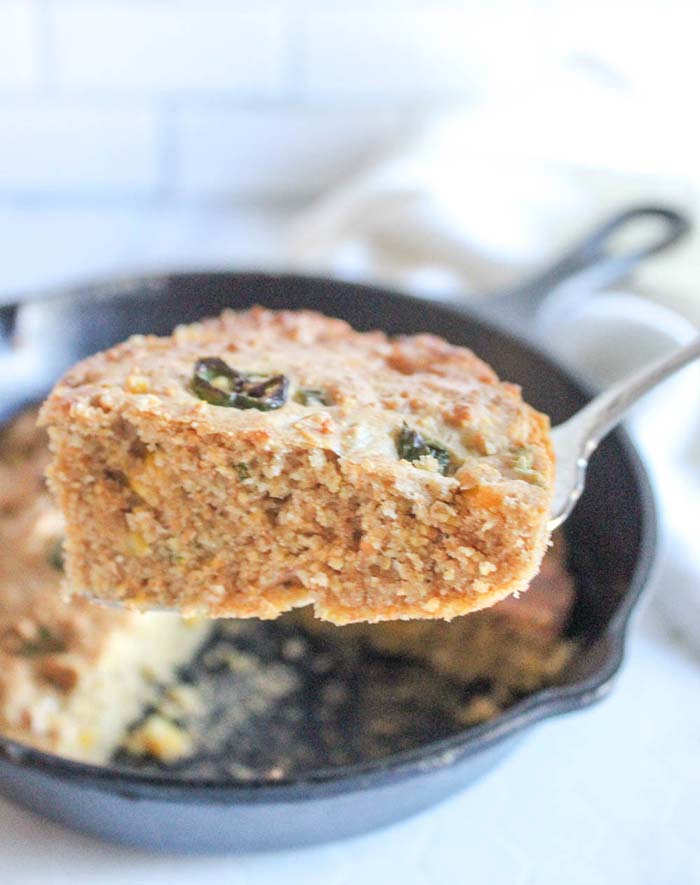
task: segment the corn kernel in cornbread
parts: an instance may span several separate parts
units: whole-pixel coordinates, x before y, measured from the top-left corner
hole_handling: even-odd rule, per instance
[[[526,587],[538,568],[548,540],[547,522],[553,482],[553,458],[547,419],[523,402],[518,387],[503,382],[471,352],[429,335],[391,339],[379,332],[357,333],[342,321],[307,312],[273,312],[257,308],[177,329],[170,338],[137,336],[76,366],[56,385],[41,414],[48,428],[54,457],[47,477],[67,521],[66,566],[69,589],[140,608],[163,607],[211,616],[274,617],[291,608],[311,603],[317,616],[338,623],[414,618],[449,618],[485,607]]]

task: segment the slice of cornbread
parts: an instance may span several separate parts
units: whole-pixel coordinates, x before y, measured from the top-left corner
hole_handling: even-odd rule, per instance
[[[359,333],[342,321],[307,312],[273,312],[258,308],[178,328],[170,338],[136,336],[75,366],[55,387],[41,413],[49,429],[53,458],[47,477],[67,521],[66,566],[70,590],[142,609],[161,607],[210,616],[269,617],[310,602],[318,616],[337,623],[414,618],[447,618],[489,606],[513,592],[525,589],[539,566],[548,538],[547,526],[554,471],[548,419],[525,404],[516,385],[499,382],[494,372],[471,352],[429,335],[391,339],[379,332]]]
[[[104,763],[123,740],[128,727],[157,695],[161,684],[171,679],[177,667],[191,658],[209,633],[208,624],[183,621],[178,615],[111,611],[78,598],[66,603],[61,597],[63,519],[44,488],[43,472],[48,456],[45,434],[35,429],[35,413],[25,413],[0,436],[0,733],[25,744],[84,761]]]

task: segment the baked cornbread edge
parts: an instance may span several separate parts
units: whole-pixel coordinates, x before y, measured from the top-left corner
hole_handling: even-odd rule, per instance
[[[48,425],[54,455],[48,481],[67,519],[67,586],[74,592],[103,597],[136,609],[175,608],[191,616],[272,618],[289,609],[312,603],[317,616],[338,624],[414,618],[450,618],[482,609],[526,587],[539,568],[548,540],[548,515],[554,475],[554,457],[547,418],[523,402],[515,385],[500,383],[493,372],[469,351],[428,336],[389,340],[381,333],[357,333],[343,322],[306,311],[276,313],[258,308],[185,327],[168,339],[138,336],[75,366],[55,388],[41,411],[41,423]],[[184,347],[189,360],[235,341],[239,328],[275,336],[284,351],[285,335],[295,335],[313,355],[315,346],[353,347],[389,373],[397,359],[414,360],[418,369],[393,373],[392,384],[410,373],[412,384],[452,384],[463,367],[464,380],[498,392],[521,425],[528,445],[537,452],[542,487],[510,479],[502,489],[457,477],[442,477],[402,460],[384,457],[352,458],[292,435],[276,434],[268,413],[222,416],[236,411],[199,402],[187,389],[187,376],[179,373],[176,412],[168,414],[166,399],[154,392],[147,359]],[[260,535],[246,548],[230,546],[231,529],[242,530],[258,518],[267,501],[284,496],[267,471],[274,459],[285,458],[282,476],[305,470],[304,459],[311,451],[323,452],[323,464],[310,483],[291,489],[303,511],[305,494],[332,513],[339,542],[314,551],[315,558],[286,552],[289,565],[283,578],[271,581],[265,571],[280,548],[282,532],[259,523]],[[192,524],[222,540],[220,549],[230,557],[184,569],[163,553],[163,544],[173,540],[188,556],[187,536]],[[253,502],[233,468],[251,455],[260,460],[261,494]],[[389,535],[373,505],[380,499],[403,511]],[[247,558],[259,546],[259,572],[230,570],[243,548]],[[215,470],[227,494],[199,501]],[[135,441],[145,460],[158,465],[152,477],[128,455]],[[239,518],[217,517],[217,505],[240,500]],[[358,549],[353,549],[348,527],[359,518],[363,527]],[[425,526],[426,539],[411,560],[410,537]],[[142,528],[125,503],[136,493]],[[288,530],[292,542],[301,535],[302,516]],[[318,409],[317,428],[322,435],[328,410]],[[136,550],[118,544],[137,535]],[[194,493],[177,501],[184,484]],[[407,543],[392,549],[390,542],[399,538]],[[122,489],[108,476],[125,478]],[[350,490],[351,505],[339,494]]]

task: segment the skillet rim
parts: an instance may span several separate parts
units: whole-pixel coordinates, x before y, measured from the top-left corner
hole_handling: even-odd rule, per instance
[[[653,574],[658,544],[657,512],[652,485],[638,453],[626,432],[618,428],[611,436],[625,458],[638,492],[642,521],[638,555],[631,578],[616,611],[594,641],[606,644],[600,667],[586,677],[567,684],[536,690],[491,720],[442,739],[374,761],[337,767],[279,780],[231,781],[183,778],[164,773],[144,773],[74,761],[23,744],[0,735],[0,758],[19,768],[105,792],[112,792],[126,797],[173,802],[185,800],[199,804],[230,802],[251,803],[294,802],[352,792],[447,768],[518,735],[526,728],[551,717],[587,707],[606,697],[623,662],[631,619]],[[309,274],[216,270],[126,276],[65,288],[49,297],[52,302],[80,299],[107,300],[129,294],[135,287],[167,290],[172,282],[214,277],[279,281],[348,287],[356,294],[363,290],[377,297],[429,305],[455,314],[505,338],[551,366],[583,397],[592,396],[591,386],[576,373],[560,365],[553,355],[515,330],[470,309],[470,305],[432,299],[379,286]],[[0,417],[5,421],[24,404],[0,405]],[[45,300],[40,296],[18,302],[19,307]]]

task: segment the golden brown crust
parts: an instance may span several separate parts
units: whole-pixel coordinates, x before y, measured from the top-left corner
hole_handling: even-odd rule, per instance
[[[357,333],[342,321],[307,312],[273,312],[256,308],[178,329],[171,338],[137,337],[77,365],[55,388],[41,412],[55,452],[48,479],[68,522],[67,569],[71,588],[137,607],[165,606],[215,616],[275,616],[286,609],[312,602],[318,616],[338,623],[406,618],[447,618],[485,607],[526,586],[537,570],[548,539],[547,522],[553,478],[553,458],[547,418],[523,403],[517,386],[499,382],[492,370],[472,353],[428,334],[391,340],[379,332]],[[189,388],[194,364],[201,357],[220,357],[236,370],[285,375],[291,380],[291,397],[283,407],[269,412],[220,407],[199,400]],[[397,436],[406,426],[451,452],[451,475],[443,475],[434,456],[402,461],[397,454]],[[321,388],[330,404],[301,405],[294,396],[299,388]]]

